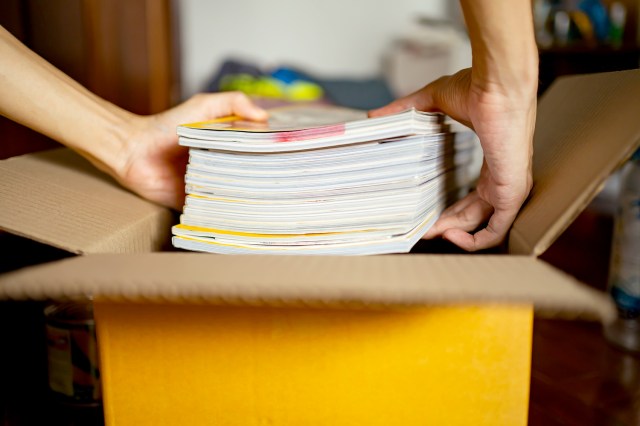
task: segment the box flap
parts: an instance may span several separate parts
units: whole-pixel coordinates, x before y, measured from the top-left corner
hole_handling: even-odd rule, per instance
[[[179,301],[237,304],[372,307],[380,306],[467,303],[532,303],[538,314],[549,316],[610,319],[615,316],[615,311],[608,297],[603,293],[579,284],[575,279],[530,256],[446,255],[387,255],[363,257],[323,256],[228,256],[192,253],[147,253],[127,255],[93,255],[73,258],[24,269],[0,276],[0,298],[26,299],[71,298],[85,295],[116,300]]]
[[[2,204],[0,211],[0,229],[78,254],[108,252],[140,252],[158,250],[169,241],[173,218],[169,210],[144,200],[125,190],[77,154],[67,149],[55,150],[15,157],[0,162],[0,197]]]
[[[603,186],[609,175],[629,157],[640,144],[640,70],[566,77],[558,79],[543,96],[539,103],[534,145],[533,171],[534,185],[530,198],[514,223],[509,240],[509,252],[517,254],[531,254],[538,256],[546,250],[588,204]]]

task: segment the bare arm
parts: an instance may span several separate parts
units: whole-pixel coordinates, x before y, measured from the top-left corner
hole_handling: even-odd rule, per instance
[[[460,0],[471,39],[473,57],[472,68],[436,80],[417,92],[370,113],[372,116],[388,114],[414,106],[418,109],[443,112],[474,129],[480,140],[484,154],[484,161],[476,190],[446,210],[424,238],[441,236],[469,251],[484,249],[500,244],[504,239],[520,208],[526,199],[532,186],[531,167],[533,133],[535,124],[538,66],[538,59],[533,27],[531,4],[530,0]]]
[[[460,0],[470,36],[473,54],[472,70],[474,79],[483,89],[498,91],[510,96],[535,97],[537,88],[538,68],[538,56],[534,33],[531,1],[526,0]]]
[[[124,147],[125,130],[133,115],[97,97],[27,48],[0,26],[0,57],[4,58],[0,65],[0,113],[11,119],[48,136],[103,163],[100,168],[120,169],[123,159],[118,154]]]
[[[177,144],[176,126],[183,123],[203,120],[226,115],[235,114],[251,119],[262,120],[266,118],[266,113],[252,104],[246,96],[236,93],[197,95],[181,105],[160,114],[149,116],[140,116],[117,107],[92,93],[27,48],[0,26],[0,114],[44,134],[78,152],[102,170],[110,174],[125,186],[152,201],[179,209],[184,201],[184,169],[186,162],[186,150]]]

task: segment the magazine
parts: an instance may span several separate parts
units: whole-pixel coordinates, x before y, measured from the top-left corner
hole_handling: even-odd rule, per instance
[[[464,193],[469,184],[462,172],[471,160],[473,145],[450,132],[443,115],[409,110],[385,117],[367,118],[364,111],[320,105],[271,109],[269,123],[246,122],[234,117],[180,126],[180,143],[191,148],[185,180],[187,196],[179,224],[173,227],[173,243],[176,248],[225,254],[297,254],[366,255],[409,251],[437,219],[445,207]]]
[[[366,112],[348,108],[323,105],[305,105],[275,108],[269,111],[269,119],[265,122],[251,122],[232,116],[209,121],[182,125],[178,127],[179,140],[181,145],[198,148],[251,152],[280,152],[284,150],[293,151],[323,148],[388,139],[410,135],[445,133],[447,129],[443,114],[422,112],[412,109],[384,117],[368,118]]]

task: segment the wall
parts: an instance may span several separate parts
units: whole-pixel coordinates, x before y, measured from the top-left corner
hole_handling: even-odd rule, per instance
[[[455,15],[459,3],[451,0],[400,0],[375,2],[367,0],[277,0],[273,1],[255,0],[209,1],[205,0],[183,0],[176,3],[179,9],[182,93],[184,98],[202,89],[225,59],[232,58],[255,63],[263,67],[286,65],[296,66],[322,77],[371,77],[381,73],[381,57],[395,35],[400,35],[416,16],[443,18]]]
[[[146,114],[163,111],[175,103],[181,95],[178,86],[177,54],[173,38],[173,0],[0,0],[0,24],[29,48],[97,95],[121,107],[139,114]],[[7,118],[0,116],[0,159],[56,147],[58,143]],[[21,143],[1,143],[6,140],[15,140]]]

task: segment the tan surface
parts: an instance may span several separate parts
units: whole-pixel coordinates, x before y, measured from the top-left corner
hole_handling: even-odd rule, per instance
[[[118,186],[115,182],[78,155],[66,149],[58,149],[35,154],[22,156],[0,161],[0,198],[2,205],[0,212],[0,229],[79,254],[110,252],[144,252],[158,250],[168,241],[173,218],[168,210],[142,199]]]
[[[612,172],[640,146],[640,70],[627,71],[561,78],[546,92],[539,104],[536,131],[534,139],[534,161],[533,165],[534,185],[530,198],[521,211],[511,230],[509,242],[509,253],[540,255],[549,247],[596,195]]]
[[[47,264],[0,276],[0,298],[54,298],[93,295],[102,299],[186,302],[196,303],[201,302],[238,305],[376,307],[394,305],[433,305],[465,303],[533,303],[538,315],[610,319],[614,312],[609,300],[601,293],[581,285],[573,278],[534,258],[522,256],[392,255],[361,257],[313,256],[229,256],[191,253],[150,253],[123,255],[90,255]]]

